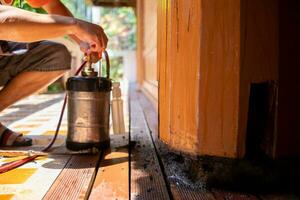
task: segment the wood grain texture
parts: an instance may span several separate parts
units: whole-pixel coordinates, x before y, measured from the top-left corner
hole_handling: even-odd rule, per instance
[[[173,183],[172,185],[171,183],[171,188],[174,199],[175,200],[187,200],[185,199],[192,200],[216,200],[213,195],[209,192],[200,192],[196,190],[190,189],[192,188],[185,187],[181,185],[182,186],[179,186]]]
[[[250,84],[278,79],[278,2],[270,0],[233,0],[229,1],[209,0],[193,1],[163,0],[158,3],[158,43],[159,88],[160,138],[176,150],[182,151],[193,154],[208,155],[227,157],[243,157],[245,153],[247,119]]]
[[[200,32],[200,1],[175,1],[165,1],[159,8],[159,13],[163,16],[158,19],[162,20],[158,28],[159,38],[165,38],[166,44],[160,42],[164,49],[159,49],[160,53],[166,57],[160,57],[159,63],[160,69],[159,77],[160,85],[159,107],[161,131],[160,132],[160,138],[175,149],[193,153],[198,152],[198,122],[199,74],[199,66],[200,40],[199,36]],[[168,29],[165,31],[165,26]]]
[[[240,61],[240,0],[223,1],[215,0],[202,0],[201,7],[202,14],[201,27],[200,74],[200,80],[199,125],[199,138],[200,154],[230,157],[235,157],[237,154],[238,120],[238,108]]]
[[[158,111],[161,122],[160,123],[160,133],[159,137],[164,141],[170,141],[170,125],[169,127],[170,121],[170,81],[170,68],[167,67],[168,59],[168,53],[167,49],[169,48],[170,42],[171,32],[168,20],[170,19],[170,5],[169,0],[159,0],[158,3],[157,13],[158,17],[157,26],[158,33],[157,34],[157,42],[158,40],[157,49],[157,60],[159,75],[158,73],[159,85],[159,98]]]
[[[156,148],[159,150],[163,149],[163,148],[159,139],[158,138],[158,115],[152,103],[144,94],[140,93],[136,93],[138,99],[138,103],[140,104],[144,114],[145,120],[147,121],[148,127],[151,132]],[[168,183],[170,185],[170,189],[172,194],[172,198],[178,200],[183,200],[187,199],[196,200],[214,200],[213,194],[208,191],[202,191],[176,183],[175,181],[172,181]],[[170,174],[170,170],[169,167],[173,167],[168,163],[168,158],[165,158],[162,152],[158,151],[160,155],[164,169],[168,180],[168,176],[171,176],[175,174]]]
[[[163,177],[158,161],[154,147],[152,142],[149,130],[146,123],[143,111],[141,107],[137,98],[136,92],[131,89],[131,102],[130,100],[131,108],[130,116],[131,118],[131,140],[136,143],[135,147],[132,149],[131,154],[131,199],[150,199],[148,200],[157,199],[170,199],[168,193]]]
[[[96,165],[99,160],[99,155],[77,155],[72,157],[60,174],[51,187],[43,199],[51,199],[55,200],[60,199],[83,199],[87,196],[87,192],[95,172]]]
[[[124,115],[125,127],[125,133],[120,135],[110,134],[111,143],[110,148],[105,151],[100,163],[96,177],[91,189],[89,199],[116,199],[120,200],[122,199],[126,200],[129,199],[129,154],[128,150],[129,140],[129,116],[128,89],[128,85],[124,84],[122,87],[122,94]]]
[[[89,197],[90,200],[97,199],[112,199],[125,200],[129,198],[129,166],[128,159],[129,155],[128,150],[128,135],[124,136],[120,135],[112,135],[111,138],[111,148],[104,152],[104,156],[100,162],[100,166],[93,185],[91,193]]]
[[[137,52],[138,74],[138,78],[139,86],[142,87],[157,101],[158,97],[158,78],[157,73],[158,75],[157,64],[157,0],[150,1],[144,0],[137,0],[138,26]]]
[[[37,199],[42,199],[58,176],[68,161],[70,156],[60,156],[56,155],[54,156],[42,157],[38,157],[34,162],[30,162],[18,168],[8,172],[1,174],[0,179],[0,195],[7,194],[13,194],[14,198],[11,199],[22,199],[26,200]],[[14,157],[10,158],[0,159],[0,164],[2,164],[23,158],[24,157]]]
[[[158,13],[164,17],[159,17],[158,38],[166,38],[165,51],[165,57],[159,57],[160,77],[159,109],[160,119],[160,138],[176,150],[182,151],[193,154],[199,154],[234,157],[237,153],[238,109],[239,75],[240,57],[239,53],[240,47],[240,7],[239,0],[227,1],[208,0],[196,1],[182,1],[175,0],[164,2],[164,6],[160,6]],[[160,44],[159,52],[164,51],[164,44]],[[164,31],[167,26],[167,37]]]
[[[144,38],[143,34],[144,30],[144,23],[143,18],[144,20],[143,5],[143,0],[137,0],[137,7],[136,11],[137,15],[137,81],[140,87],[142,86],[144,79],[144,68],[143,51],[143,45]]]
[[[191,0],[185,1],[177,1],[170,1],[171,17],[171,23],[170,27],[172,34],[170,43],[169,55],[170,59],[167,66],[170,68],[171,79],[170,98],[170,139],[169,144],[176,150],[180,150],[194,154],[199,151],[198,129],[199,87],[199,66],[200,62],[199,58],[200,54],[199,48],[200,42],[199,31],[200,33],[200,22],[201,18],[200,11],[200,1],[195,1]]]

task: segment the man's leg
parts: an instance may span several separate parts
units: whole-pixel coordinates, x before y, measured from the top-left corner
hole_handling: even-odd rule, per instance
[[[18,56],[11,59],[7,58],[10,62],[5,62],[4,68],[7,73],[6,81],[8,81],[0,92],[0,111],[13,104],[17,101],[41,89],[54,81],[70,68],[71,60],[71,56],[66,47],[60,44],[45,41],[33,46],[27,53],[22,56]],[[31,139],[29,138],[20,137],[20,134],[12,131],[7,128],[0,123],[0,145],[16,146],[23,145],[31,145]],[[3,78],[2,83],[5,83]]]
[[[23,72],[19,74],[10,81],[0,92],[0,112],[6,108],[13,104],[19,100],[32,94],[42,89],[47,86],[53,82],[58,78],[63,75],[66,71],[67,70],[61,70],[57,71],[50,71],[46,72],[34,71]]]

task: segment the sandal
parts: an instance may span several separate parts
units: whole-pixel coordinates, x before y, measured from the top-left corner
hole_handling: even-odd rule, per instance
[[[23,137],[23,134],[14,132],[6,127],[0,123],[0,146],[7,147],[14,147],[27,146],[31,146],[32,144],[32,140],[31,138]]]

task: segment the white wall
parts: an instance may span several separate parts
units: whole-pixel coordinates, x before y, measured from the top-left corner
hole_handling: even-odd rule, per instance
[[[136,82],[136,51],[134,50],[124,50],[122,51],[115,51],[111,52],[111,56],[115,57],[119,57],[119,56],[123,58],[123,65],[124,79],[128,80],[130,82]]]

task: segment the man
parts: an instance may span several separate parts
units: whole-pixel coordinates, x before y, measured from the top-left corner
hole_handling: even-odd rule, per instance
[[[69,10],[58,0],[26,0],[33,8],[42,7],[49,14],[39,14],[26,11],[10,6],[13,0],[0,0],[0,61],[0,86],[4,86],[0,93],[0,112],[17,101],[35,92],[48,85],[64,74],[70,67],[71,57],[65,46],[44,40],[51,38],[68,35],[77,42],[85,53],[95,55],[101,55],[107,44],[107,38],[103,30],[100,26],[77,19],[73,18]],[[0,123],[0,146],[28,146],[32,144],[32,140],[23,136],[19,133],[14,132]],[[96,60],[101,59],[97,56]]]

